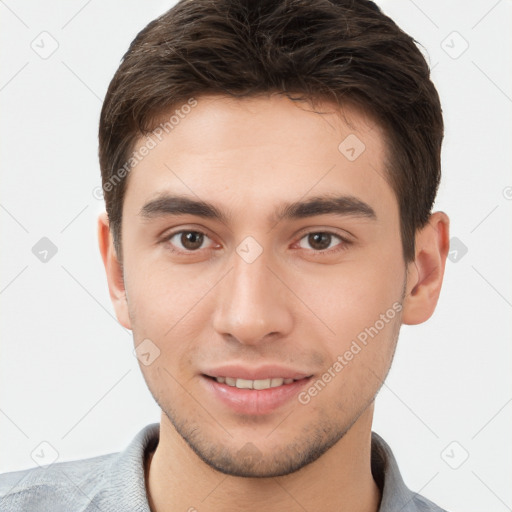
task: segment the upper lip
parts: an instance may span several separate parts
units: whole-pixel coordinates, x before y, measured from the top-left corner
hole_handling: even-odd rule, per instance
[[[271,378],[300,379],[311,376],[312,374],[277,365],[268,365],[252,368],[235,364],[231,364],[213,368],[205,369],[202,373],[211,377],[226,377],[237,378],[248,380],[262,380]]]

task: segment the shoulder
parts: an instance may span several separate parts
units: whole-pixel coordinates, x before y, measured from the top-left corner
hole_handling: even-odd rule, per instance
[[[85,510],[90,503],[92,496],[101,491],[105,478],[105,471],[119,454],[113,453],[92,458],[72,461],[55,463],[48,466],[35,467],[23,470],[0,474],[0,508],[1,512],[34,511],[66,511]]]
[[[418,493],[412,491],[406,486],[399,469],[397,462],[391,449],[384,439],[374,432],[372,432],[371,468],[373,477],[380,489],[382,498],[379,512],[394,512],[399,510],[403,512],[448,512]]]
[[[448,512],[448,511],[440,507],[434,503],[423,496],[419,495],[420,494],[415,494],[412,503],[412,510],[419,512]]]
[[[0,474],[0,512],[88,512],[116,512],[120,510],[124,512],[150,512],[145,489],[144,462],[146,454],[155,449],[159,439],[159,423],[153,423],[146,426],[140,430],[123,451],[80,460],[55,463],[48,466],[36,467],[24,470]]]

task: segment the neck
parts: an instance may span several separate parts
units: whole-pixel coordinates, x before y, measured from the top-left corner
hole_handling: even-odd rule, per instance
[[[371,429],[373,410],[373,404],[359,418],[345,435],[320,458],[292,474],[271,478],[245,478],[226,475],[210,467],[195,454],[163,414],[160,426],[160,438],[156,451],[150,456],[146,468],[146,476],[148,499],[152,512],[170,512],[175,510],[209,512],[260,511],[264,506],[265,512],[317,510],[337,510],[341,512],[378,512],[381,495],[371,473]]]

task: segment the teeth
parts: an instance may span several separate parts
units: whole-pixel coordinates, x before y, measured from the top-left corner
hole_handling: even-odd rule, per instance
[[[284,384],[289,384],[295,381],[290,378],[285,379],[281,378],[263,379],[257,380],[237,379],[229,377],[215,377],[216,381],[220,383],[224,383],[229,386],[236,387],[240,389],[249,389],[262,390],[280,386]]]
[[[237,379],[236,382],[236,387],[242,389],[253,389],[253,385],[254,381],[242,379]]]
[[[261,390],[263,389],[267,389],[270,387],[271,383],[271,379],[267,379],[263,380],[257,380],[253,381],[253,389]]]

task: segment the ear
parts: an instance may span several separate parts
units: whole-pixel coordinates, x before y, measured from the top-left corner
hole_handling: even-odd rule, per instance
[[[131,323],[128,312],[128,307],[122,267],[116,255],[110,230],[108,217],[105,211],[98,216],[98,239],[100,251],[105,268],[110,296],[113,304],[118,321],[126,328],[131,329]]]
[[[432,316],[438,301],[442,285],[446,260],[449,249],[449,218],[444,212],[437,212],[431,215],[425,227],[416,232],[415,245],[415,261],[408,263],[406,295],[404,302],[402,321],[405,324],[412,325],[424,322]]]

